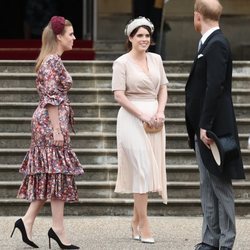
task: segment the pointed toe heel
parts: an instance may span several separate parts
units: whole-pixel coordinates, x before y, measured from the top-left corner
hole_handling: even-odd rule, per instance
[[[10,236],[11,237],[12,237],[14,233],[16,228],[18,228],[20,231],[22,235],[22,238],[23,242],[30,246],[34,248],[39,248],[34,242],[29,240],[28,238],[24,224],[21,218],[19,219],[15,222],[13,230]]]
[[[71,244],[72,245],[64,245],[59,238],[52,228],[50,228],[48,232],[49,244],[49,249],[51,249],[51,239],[55,240],[61,249],[80,249],[79,247]]]
[[[154,238],[150,237],[152,238],[142,238],[140,239],[142,243],[154,244],[155,242]]]
[[[136,235],[132,236],[133,240],[135,240],[139,241],[140,240],[140,236],[139,235]]]
[[[131,224],[132,238],[134,240],[138,240],[139,242],[140,238],[140,235],[138,234],[134,234],[134,231],[132,226]]]

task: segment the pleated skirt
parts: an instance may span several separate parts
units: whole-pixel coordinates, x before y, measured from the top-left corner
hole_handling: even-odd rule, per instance
[[[165,126],[159,133],[146,133],[144,129],[142,121],[121,107],[118,113],[117,122],[117,141],[118,163],[118,172],[115,190],[118,193],[141,193],[158,192],[161,196],[165,205],[167,202],[167,190],[166,175],[165,152]],[[131,101],[138,109],[150,115],[152,115],[156,113],[158,106],[158,100],[137,100],[135,101]]]

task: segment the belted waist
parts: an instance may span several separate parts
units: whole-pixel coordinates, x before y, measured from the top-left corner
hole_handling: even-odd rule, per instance
[[[158,99],[155,97],[147,97],[143,98],[131,97],[128,96],[128,99],[131,101],[154,101]]]

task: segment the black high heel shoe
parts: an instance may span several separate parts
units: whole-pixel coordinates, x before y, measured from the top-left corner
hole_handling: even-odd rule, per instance
[[[59,238],[52,228],[50,228],[48,232],[49,242],[49,249],[51,249],[51,238],[55,240],[61,249],[80,249],[79,247],[71,244],[72,245],[64,245]]]
[[[12,232],[10,237],[12,237],[16,228],[18,228],[20,231],[22,235],[22,238],[23,242],[34,248],[39,248],[34,242],[29,240],[27,236],[27,235],[24,224],[21,218],[19,219],[15,222],[14,228]]]

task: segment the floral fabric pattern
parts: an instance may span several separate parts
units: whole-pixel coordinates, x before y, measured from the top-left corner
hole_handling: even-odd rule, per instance
[[[74,177],[83,174],[83,169],[77,157],[71,148],[69,131],[72,126],[73,120],[73,112],[67,94],[72,85],[72,78],[66,70],[59,55],[49,55],[40,68],[37,75],[36,84],[40,99],[37,107],[32,117],[31,126],[32,131],[30,148],[25,157],[20,168],[20,172],[24,174],[24,178],[18,193],[17,197],[32,201],[36,200],[57,199],[63,200],[67,202],[73,202],[78,200],[78,195]],[[60,147],[53,144],[53,129],[49,117],[48,111],[46,107],[49,104],[58,106],[60,127],[64,138],[64,146]]]

